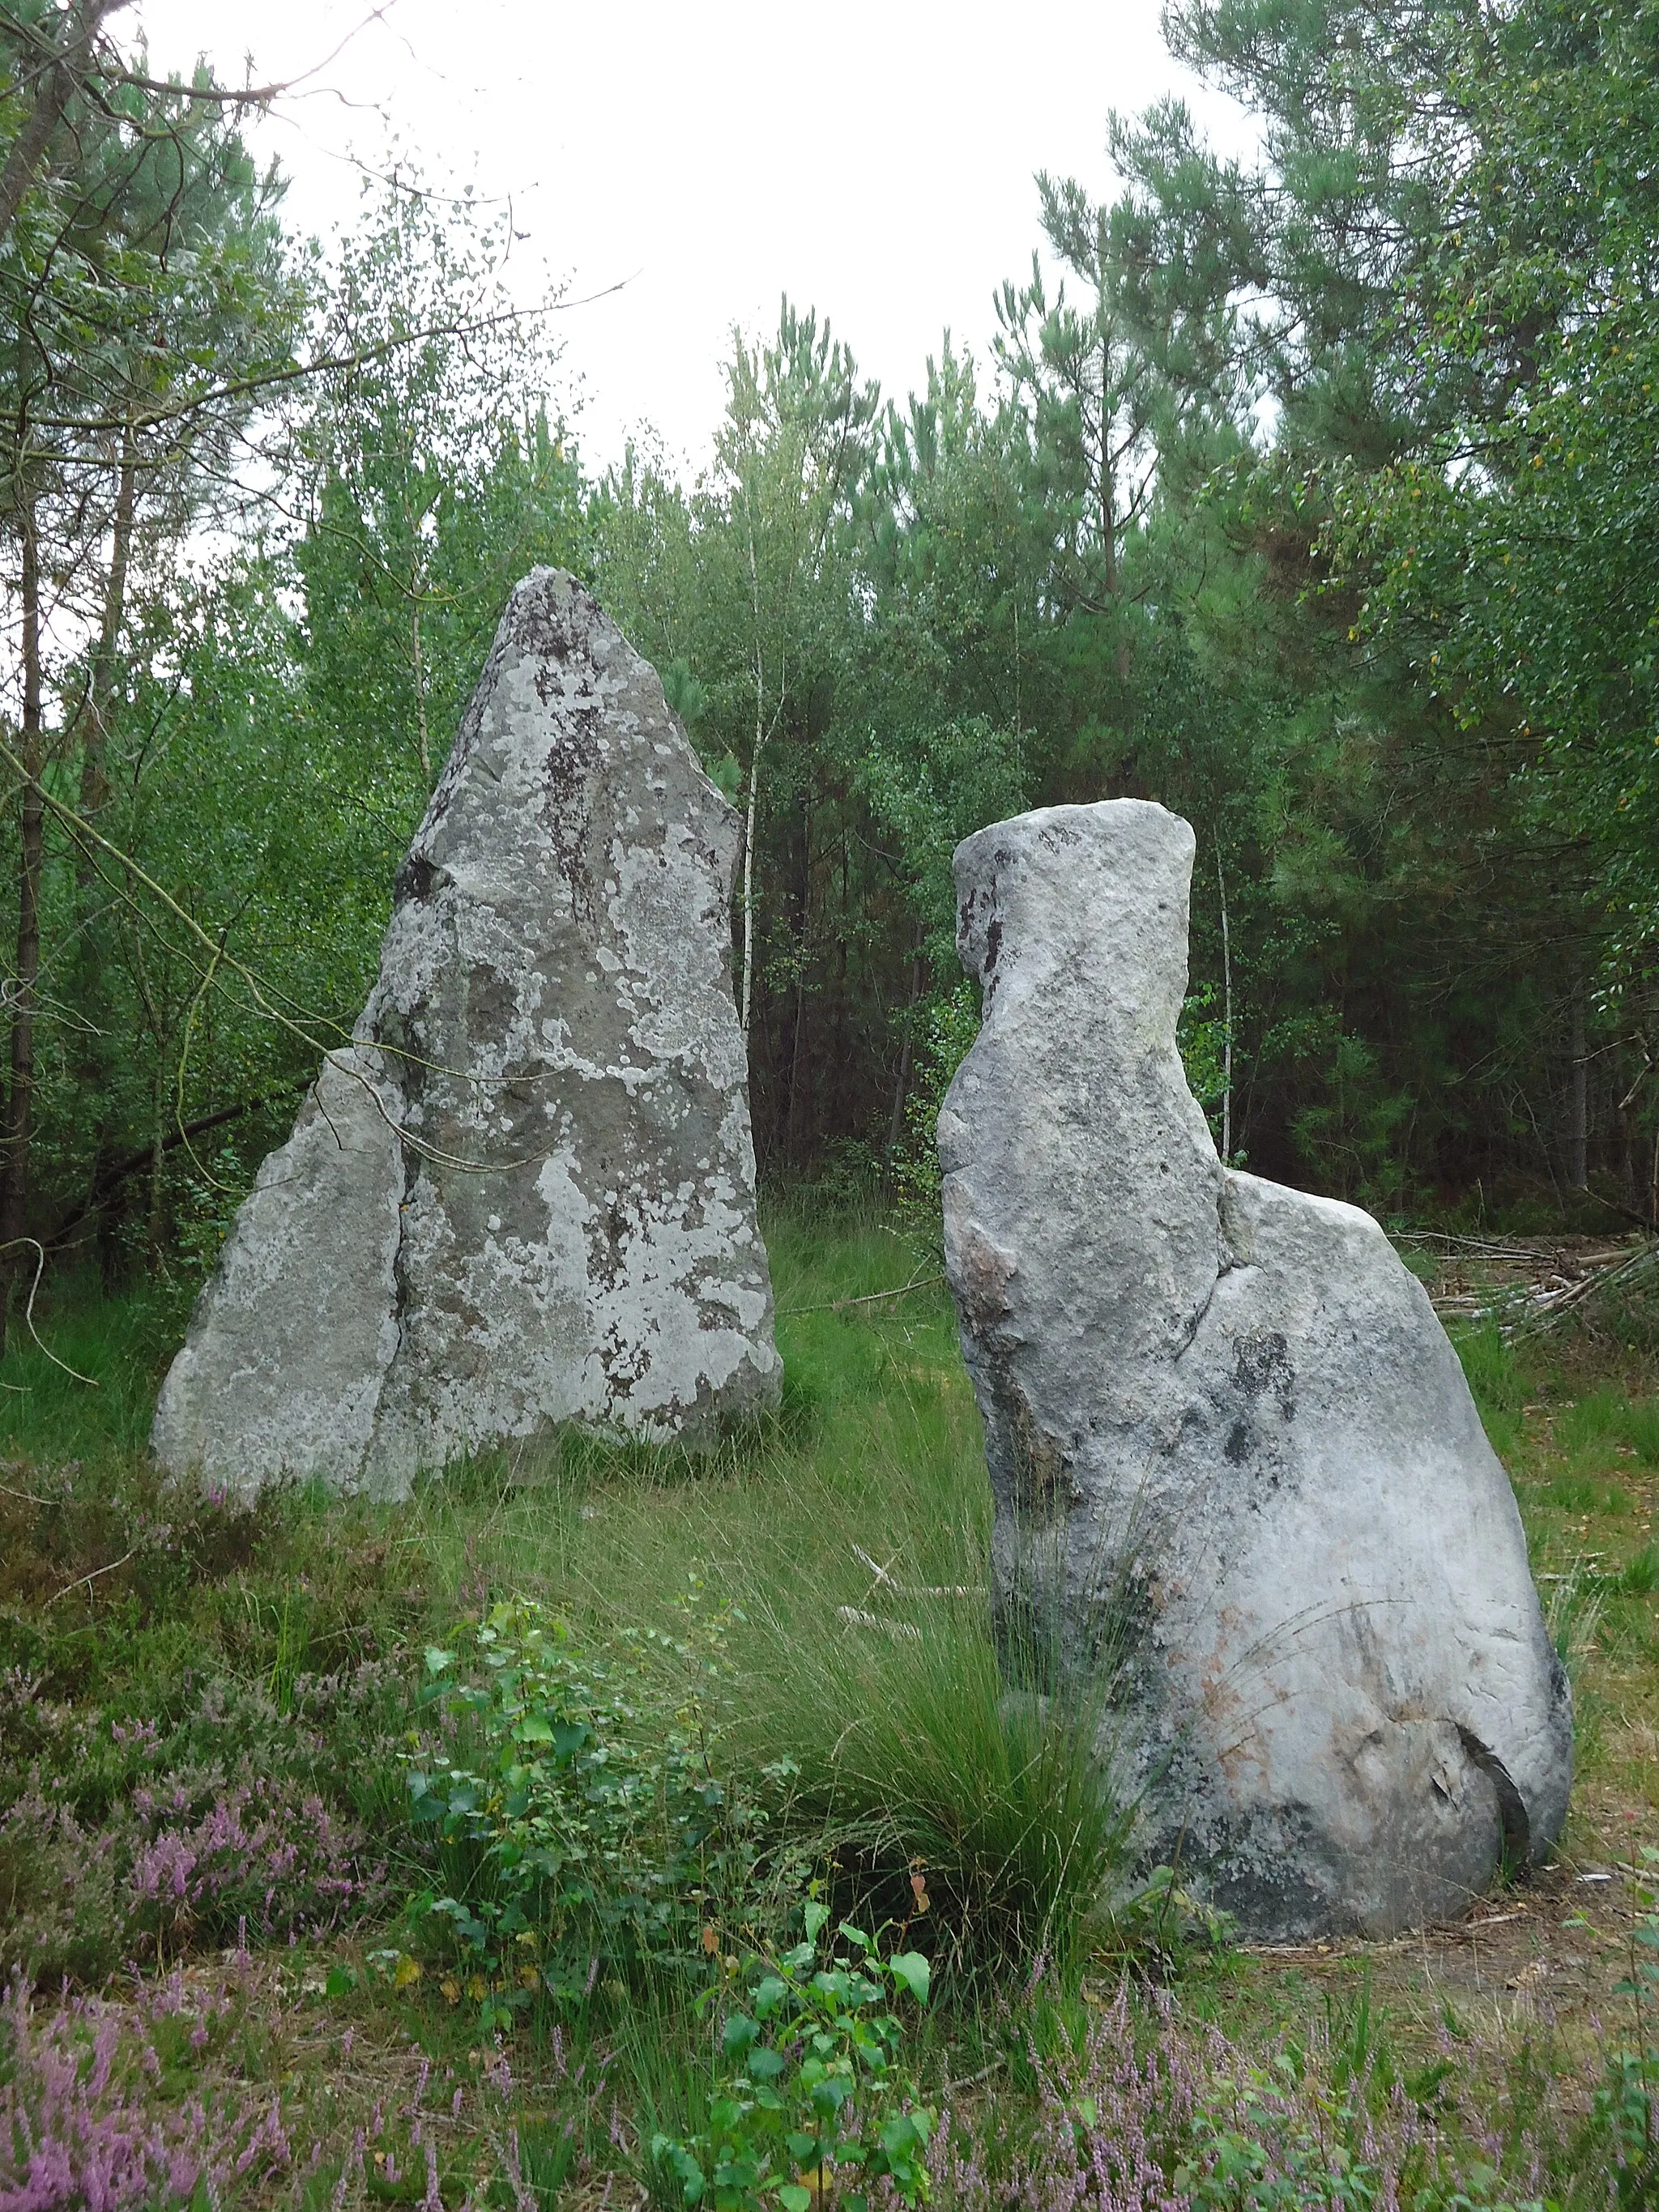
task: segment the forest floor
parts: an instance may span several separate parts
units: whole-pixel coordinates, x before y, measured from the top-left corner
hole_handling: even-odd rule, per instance
[[[987,1516],[978,1420],[928,1249],[875,1217],[823,1227],[787,1210],[769,1224],[788,1389],[778,1423],[704,1461],[570,1442],[471,1468],[396,1510],[302,1496],[244,1508],[166,1493],[142,1455],[149,1404],[181,1308],[165,1284],[120,1302],[61,1291],[0,1370],[0,1929],[16,1979],[0,2025],[0,2195],[7,2203],[604,2203],[684,2201],[651,2139],[696,2141],[720,2074],[720,1987],[699,2007],[684,1988],[593,1961],[580,1990],[542,1979],[508,2011],[504,1968],[468,1954],[429,1907],[464,1861],[410,1822],[408,1781],[425,1653],[505,1598],[538,1601],[611,1666],[617,1697],[718,1738],[723,1774],[781,1774],[771,1881],[852,1896],[947,1968],[907,2030],[905,2069],[936,2109],[934,2195],[963,2208],[1101,2197],[1115,2142],[1149,2142],[1159,2174],[1103,2201],[1218,2204],[1659,2202],[1659,2168],[1646,2148],[1652,1861],[1659,1837],[1659,1306],[1629,1278],[1511,1342],[1466,1311],[1460,1348],[1487,1427],[1514,1480],[1553,1631],[1575,1684],[1578,1771],[1569,1828],[1552,1866],[1476,1902],[1459,1923],[1395,1941],[1254,1950],[1228,1941],[1181,1894],[1125,1899],[1070,1954],[1033,1927],[1047,1873],[1032,1845],[1075,1815],[1063,1758],[1011,1771],[983,1613]],[[1528,1272],[1516,1257],[1413,1247],[1407,1255],[1448,1304]],[[1162,2084],[1113,2069],[1151,2039],[1176,2071]],[[1579,1279],[1572,1250],[1538,1243],[1537,1280]],[[708,1905],[715,1969],[740,1939]]]

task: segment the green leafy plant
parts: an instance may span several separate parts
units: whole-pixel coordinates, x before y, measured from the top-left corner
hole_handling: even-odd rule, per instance
[[[491,2025],[522,2005],[538,1986],[564,1996],[591,1987],[601,1964],[622,1967],[644,1960],[706,1968],[702,1931],[719,1918],[741,1918],[754,1899],[768,1810],[754,1793],[732,1792],[714,1762],[725,1614],[703,1611],[702,1585],[693,1582],[684,1604],[693,1643],[647,1630],[605,1657],[583,1650],[563,1621],[532,1600],[501,1603],[466,1636],[470,1650],[428,1649],[426,1704],[447,1716],[471,1755],[454,1757],[434,1741],[408,1758],[414,1817],[437,1823],[445,1839],[480,1850],[486,1874],[465,1898],[453,1893],[422,1901],[453,1924]],[[766,1769],[762,1784],[776,1787],[788,1778],[781,1763]]]
[[[1629,1930],[1626,1971],[1614,1987],[1615,1994],[1629,1997],[1633,2009],[1637,2049],[1613,2054],[1594,2100],[1593,2119],[1613,2147],[1618,2204],[1646,2205],[1659,2176],[1659,2142],[1656,2141],[1655,2087],[1659,2082],[1659,2050],[1653,2044],[1652,2010],[1659,2002],[1659,1849],[1632,1844],[1627,1873],[1635,1905]]]
[[[787,2212],[806,2212],[835,2192],[849,2212],[866,2212],[870,2185],[883,2180],[906,2206],[920,2205],[927,2196],[927,2144],[936,2117],[897,2066],[905,2027],[892,2002],[905,1996],[925,2006],[929,1994],[929,1961],[915,1951],[881,1955],[878,1940],[843,1922],[836,1931],[850,1949],[817,1966],[817,1942],[830,1917],[827,1906],[814,1901],[805,1907],[805,1939],[759,1972],[749,1989],[747,2007],[727,2014],[720,2045],[731,2066],[711,2106],[708,2130],[687,2141],[659,2134],[652,2139],[652,2160],[677,2180],[686,2207],[708,2205],[715,2212],[757,2212],[770,2201]],[[858,2187],[842,2191],[842,2172],[856,2177]]]
[[[1234,1937],[1233,1917],[1196,1895],[1181,1881],[1177,1869],[1167,1864],[1155,1867],[1114,1905],[1110,1917],[1114,1948],[1121,1950],[1128,1962],[1146,1974],[1162,1978],[1177,1975],[1196,1954],[1222,1953]]]
[[[938,1116],[954,1075],[976,1038],[980,1025],[979,990],[975,982],[964,981],[934,998],[917,1023],[914,1083],[905,1109],[906,1140],[892,1167],[902,1218],[913,1228],[923,1228],[935,1240],[939,1233],[940,1179],[936,1135]]]

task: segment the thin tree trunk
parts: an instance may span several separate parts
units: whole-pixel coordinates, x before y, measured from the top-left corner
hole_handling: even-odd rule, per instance
[[[800,1128],[805,1029],[805,973],[808,957],[811,887],[811,818],[809,803],[803,799],[798,849],[796,961],[796,998],[785,1133],[788,1157],[798,1164],[803,1155]]]
[[[1232,1038],[1233,1024],[1229,915],[1220,845],[1217,840],[1217,864],[1223,955],[1224,987],[1223,1118],[1221,1156],[1224,1165],[1231,1163],[1232,1149],[1231,1108],[1233,1048]]]
[[[427,704],[427,692],[419,599],[417,595],[413,600],[411,622],[413,664],[416,701],[418,747],[424,787],[429,794],[432,786],[431,757]]]
[[[1582,979],[1574,979],[1571,1004],[1571,1082],[1569,1139],[1569,1185],[1580,1191],[1587,1188],[1589,1119],[1588,1106],[1588,1067],[1584,995]]]
[[[136,508],[137,447],[130,420],[124,429],[112,520],[111,556],[100,635],[93,662],[83,722],[78,810],[84,819],[95,822],[110,797],[108,746]],[[76,1084],[94,1128],[89,1187],[96,1188],[107,1164],[110,1137],[108,1117],[110,1088],[108,1001],[103,933],[98,927],[97,904],[100,886],[92,848],[82,843],[75,854],[76,950],[70,995],[81,1024],[74,1033]],[[100,1257],[106,1284],[113,1287],[117,1253],[109,1235],[100,1234]]]
[[[1115,669],[1120,683],[1127,684],[1130,674],[1127,638],[1123,633],[1119,598],[1121,585],[1116,541],[1115,487],[1111,456],[1111,338],[1109,331],[1103,335],[1101,352],[1100,482],[1100,525],[1103,537],[1105,591],[1114,610]]]
[[[95,817],[107,802],[109,789],[107,756],[109,713],[114,696],[118,646],[125,618],[125,601],[136,507],[137,454],[131,422],[124,430],[112,527],[111,559],[102,621],[91,675],[80,780],[79,811],[88,820]],[[77,892],[83,894],[96,875],[90,852],[78,850],[76,866]]]
[[[163,1181],[166,1151],[167,1105],[168,1088],[158,1051],[153,1095],[153,1133],[149,1166],[147,1215],[147,1251],[152,1267],[160,1260],[162,1243]]]
[[[21,794],[19,892],[15,991],[10,1042],[10,1079],[7,1106],[7,1155],[3,1188],[0,1191],[0,1245],[13,1247],[26,1231],[29,1191],[29,1150],[33,1100],[35,992],[40,956],[40,900],[43,848],[40,612],[38,537],[33,502],[26,497],[21,512],[21,647],[23,667],[21,753],[27,780]],[[21,1255],[8,1249],[3,1265],[7,1296],[18,1270]]]
[[[159,1259],[161,1252],[164,1161],[168,1147],[166,1141],[167,1105],[168,1092],[167,1072],[163,1065],[163,1034],[160,1013],[150,983],[143,949],[143,932],[141,925],[131,933],[132,974],[155,1049],[152,1080],[152,1143],[148,1154],[149,1168],[147,1214],[147,1247],[152,1264]]]
[[[756,662],[756,725],[746,805],[744,854],[743,899],[743,957],[740,1000],[741,1030],[746,1044],[750,1035],[753,957],[753,863],[757,805],[758,773],[764,741],[764,698],[763,664],[757,653]]]
[[[1017,745],[1023,736],[1018,580],[1017,573],[1012,599],[1013,620],[1014,732]]]
[[[904,1018],[899,1066],[886,1139],[885,1155],[890,1160],[896,1149],[902,1130],[904,1112],[913,1060],[915,1011],[920,996],[923,973],[921,955],[925,941],[925,933],[918,923],[911,962],[908,994]]]
[[[9,234],[27,194],[40,175],[52,136],[75,89],[76,68],[87,66],[92,45],[103,18],[121,5],[121,0],[83,0],[70,14],[58,59],[42,73],[28,119],[14,142],[0,178],[0,240]]]

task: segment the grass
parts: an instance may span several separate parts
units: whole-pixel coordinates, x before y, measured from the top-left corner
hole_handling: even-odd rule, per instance
[[[1577,1737],[1575,1802],[1565,1847],[1567,1857],[1587,1864],[1623,1856],[1633,1835],[1649,1843],[1659,1802],[1659,1371],[1645,1316],[1620,1310],[1591,1317],[1589,1326],[1510,1349],[1492,1331],[1459,1344],[1477,1401],[1514,1480],[1546,1606],[1574,1684]]]
[[[1123,1814],[1092,1753],[1097,1715],[1006,1697],[989,1633],[985,1581],[989,1517],[977,1420],[943,1293],[934,1281],[899,1299],[848,1304],[933,1273],[927,1255],[877,1219],[848,1219],[830,1239],[786,1212],[769,1225],[788,1385],[780,1416],[702,1457],[573,1437],[479,1461],[390,1511],[305,1492],[256,1509],[180,1510],[135,1450],[135,1408],[149,1403],[181,1310],[165,1287],[110,1310],[71,1284],[41,1307],[42,1339],[97,1386],[75,1382],[32,1341],[13,1344],[0,1427],[17,1479],[0,1503],[13,1516],[0,1589],[18,1601],[0,1621],[0,1656],[58,1696],[123,1719],[178,1712],[204,1665],[259,1690],[281,1711],[302,1679],[390,1660],[508,1593],[542,1600],[599,1648],[643,1627],[672,1636],[692,1583],[729,1608],[730,1756],[755,1770],[787,1759],[798,1770],[788,1815],[848,1900],[901,1917],[923,1875],[942,1961],[975,1972],[1075,1947],[1122,1858]]]
[[[1643,1314],[1612,1315],[1518,1352],[1489,1331],[1459,1346],[1490,1433],[1513,1474],[1554,1632],[1576,1686],[1580,1780],[1559,1868],[1457,1929],[1401,1946],[1333,1945],[1271,1960],[1220,1947],[1178,1891],[1123,1905],[1125,1804],[1096,1755],[1103,1712],[1007,1695],[988,1629],[988,1508],[977,1418],[930,1254],[874,1214],[820,1221],[785,1207],[768,1223],[787,1382],[781,1413],[701,1457],[572,1437],[478,1460],[393,1510],[301,1492],[246,1510],[168,1492],[143,1456],[149,1410],[186,1302],[165,1279],[118,1301],[58,1282],[0,1366],[0,1879],[9,1957],[98,1986],[134,2067],[166,2040],[172,2100],[219,2094],[228,2130],[249,2125],[243,2089],[278,2092],[295,2162],[214,2186],[256,2202],[423,2202],[428,2142],[441,2137],[443,2203],[606,2203],[616,2176],[662,2194],[646,2148],[653,2132],[695,2135],[717,2084],[720,1990],[744,1972],[736,1929],[690,1973],[594,1970],[580,2003],[536,1997],[490,2031],[419,1906],[421,1894],[483,1880],[477,1861],[410,1826],[404,1765],[422,1648],[506,1595],[541,1600],[595,1653],[623,1654],[653,1631],[672,1696],[708,1719],[725,1784],[787,1766],[771,1805],[777,1876],[905,1931],[934,1957],[940,1996],[914,2045],[923,2093],[956,2114],[937,2185],[951,2203],[1074,2202],[1078,2146],[1126,2140],[1212,2142],[1216,2095],[1278,2174],[1297,2172],[1296,2141],[1381,2142],[1428,2208],[1502,2194],[1593,2203],[1613,2154],[1592,2096],[1617,2026],[1638,1899],[1629,1881],[1576,1887],[1659,1841],[1659,1339]],[[142,1851],[197,1867],[183,1902],[120,1891]],[[1124,2039],[1171,2069],[1152,2111],[1113,2069]],[[239,1789],[271,1830],[256,1850],[213,1844]],[[307,1904],[283,1920],[258,1885],[295,1863],[313,1869]],[[203,2042],[156,2025],[171,1972]],[[1386,2148],[1401,2096],[1434,2139]],[[1274,2203],[1328,2202],[1305,2175]],[[67,2033],[100,2032],[71,2002]],[[1056,2097],[1073,2119],[1046,2135]],[[716,1645],[687,1625],[718,1619]]]

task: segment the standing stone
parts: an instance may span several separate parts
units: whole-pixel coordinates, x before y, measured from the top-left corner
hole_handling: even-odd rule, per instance
[[[983,985],[983,1024],[939,1115],[947,1269],[985,1427],[995,1511],[992,1576],[997,1635],[1011,1680],[1037,1690],[1116,1674],[1098,1748],[1140,1789],[1146,1862],[1175,1863],[1258,1941],[1395,1930],[1458,1913],[1501,1865],[1540,1861],[1563,1828],[1572,1764],[1570,1694],[1540,1613],[1514,1498],[1430,1301],[1368,1214],[1224,1168],[1182,1073],[1176,1029],[1185,992],[1193,831],[1159,805],[1124,801],[1038,811],[979,832],[956,852],[961,957]]]
[[[164,1464],[251,1492],[273,1478],[320,1475],[337,1486],[401,1496],[417,1470],[567,1421],[666,1440],[776,1402],[781,1382],[766,1254],[757,1229],[744,1046],[732,1000],[728,906],[739,835],[737,817],[703,774],[655,674],[571,576],[538,569],[515,590],[451,756],[398,878],[378,982],[349,1046],[330,1053],[287,1143],[265,1161],[162,1389],[152,1441]]]

